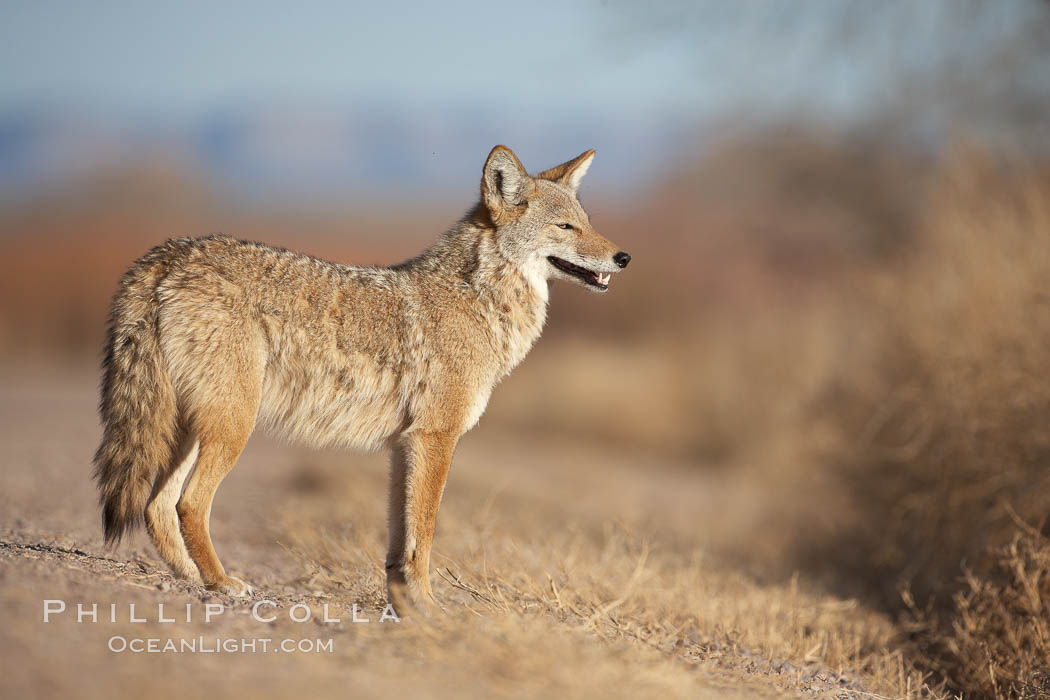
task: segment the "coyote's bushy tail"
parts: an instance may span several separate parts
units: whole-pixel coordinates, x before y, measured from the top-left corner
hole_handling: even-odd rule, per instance
[[[158,307],[155,291],[166,270],[162,246],[146,255],[125,275],[112,306],[104,360],[100,412],[103,425],[103,438],[94,459],[106,543],[115,543],[142,521],[155,474],[171,460],[176,436],[177,416],[176,400],[161,351],[158,332]]]

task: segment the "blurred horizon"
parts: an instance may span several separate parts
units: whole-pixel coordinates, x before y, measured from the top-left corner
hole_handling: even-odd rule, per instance
[[[594,147],[600,156],[587,184],[621,198],[646,190],[726,140],[794,125],[845,138],[873,138],[929,155],[960,134],[973,134],[990,147],[1046,151],[1047,126],[1039,109],[1050,92],[1050,52],[1038,49],[1040,31],[1049,26],[1047,4],[1037,2],[882,4],[813,2],[797,8],[714,2],[660,4],[643,8],[622,2],[537,3],[526,13],[480,3],[458,2],[432,9],[410,3],[393,10],[376,5],[317,0],[290,12],[279,3],[144,5],[128,2],[6,4],[0,34],[0,201],[2,205],[72,185],[93,173],[161,164],[213,184],[221,196],[248,203],[291,206],[360,205],[391,200],[431,203],[475,185],[483,158],[496,142],[515,148],[529,169],[540,170]]]

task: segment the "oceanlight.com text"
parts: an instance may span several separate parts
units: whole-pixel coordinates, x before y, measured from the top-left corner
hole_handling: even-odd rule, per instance
[[[229,654],[260,653],[334,653],[334,644],[332,639],[296,639],[199,637],[178,639],[172,638],[129,638],[118,635],[108,639],[108,648],[113,653],[225,653]]]

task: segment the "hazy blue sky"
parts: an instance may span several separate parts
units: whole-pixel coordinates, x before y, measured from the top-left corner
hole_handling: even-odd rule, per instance
[[[973,81],[957,93],[982,92],[997,84],[1013,91],[1050,88],[1050,49],[1038,33],[1049,28],[1047,3],[1040,0],[884,0],[812,0],[786,3],[707,0],[635,3],[624,0],[581,0],[577,2],[350,2],[338,0],[205,2],[0,0],[0,109],[61,105],[179,119],[211,110],[255,104],[345,108],[360,100],[501,107],[555,114],[570,112],[649,115],[674,110],[705,115],[726,111],[806,112],[811,115],[857,117],[898,98],[903,89],[935,104],[950,97],[937,91],[942,83]],[[1031,45],[1010,70],[982,79],[1003,45],[1017,43],[1019,36]],[[989,95],[986,103],[999,104],[1003,95]]]
[[[418,5],[414,3],[284,2],[61,2],[6,2],[0,31],[0,108],[74,103],[96,109],[184,115],[244,102],[304,102],[341,107],[363,97],[407,101],[531,104],[552,110],[597,109],[649,109],[693,101],[695,85],[682,90],[687,67],[680,44],[640,51],[603,40],[603,13],[617,12],[594,2],[485,3],[456,1]]]

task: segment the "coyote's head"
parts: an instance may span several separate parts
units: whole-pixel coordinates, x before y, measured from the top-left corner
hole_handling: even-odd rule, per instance
[[[534,285],[545,290],[549,279],[562,279],[574,282],[599,293],[607,291],[611,276],[627,266],[631,256],[597,233],[577,197],[577,188],[593,159],[595,151],[589,150],[567,162],[531,177],[511,150],[500,144],[492,150],[484,167],[481,185],[482,202],[495,226],[496,243],[501,253],[521,270]]]

